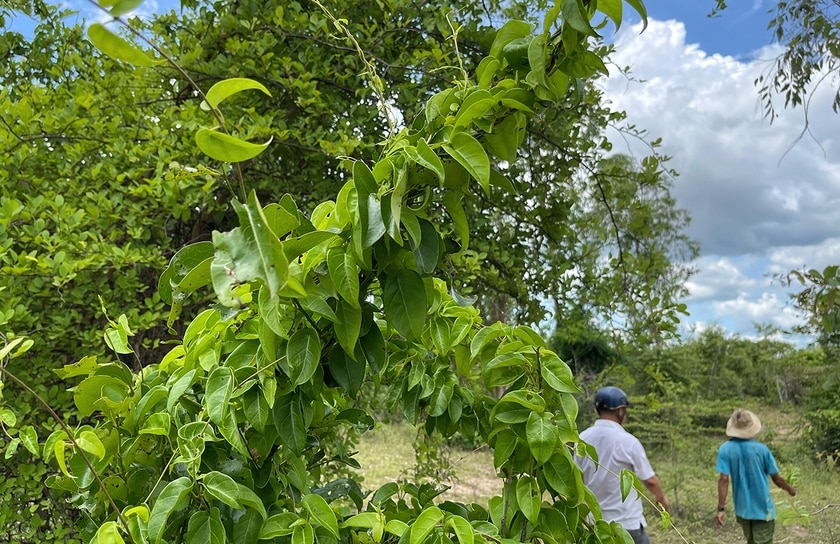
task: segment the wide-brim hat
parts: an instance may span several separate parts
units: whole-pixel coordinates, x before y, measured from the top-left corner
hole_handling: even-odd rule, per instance
[[[726,435],[730,437],[749,439],[757,435],[761,429],[761,423],[757,415],[751,411],[739,408],[731,415],[727,423],[726,430]]]

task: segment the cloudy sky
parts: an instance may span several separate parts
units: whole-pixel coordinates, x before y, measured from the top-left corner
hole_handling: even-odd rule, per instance
[[[687,302],[692,315],[683,321],[686,328],[700,330],[714,324],[746,337],[755,336],[755,324],[770,324],[786,329],[800,321],[788,303],[789,291],[771,277],[801,267],[820,268],[840,261],[840,137],[840,118],[831,112],[831,84],[815,92],[811,105],[810,134],[798,139],[805,126],[803,110],[778,111],[779,117],[771,123],[763,117],[754,80],[771,68],[779,49],[771,45],[767,12],[776,1],[730,2],[731,8],[718,19],[706,18],[714,0],[647,0],[649,23],[645,31],[629,17],[615,38],[616,52],[611,58],[617,67],[631,66],[629,79],[614,69],[602,85],[615,108],[627,111],[629,122],[647,130],[651,138],[663,138],[662,152],[673,158],[669,165],[680,173],[672,190],[680,206],[690,211],[693,220],[688,233],[702,245],[702,256],[694,263],[699,271],[688,285],[691,295]],[[637,142],[614,137],[618,150],[641,152]]]

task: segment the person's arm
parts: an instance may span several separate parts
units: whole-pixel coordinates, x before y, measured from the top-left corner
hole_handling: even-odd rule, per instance
[[[656,502],[659,505],[667,512],[670,507],[668,501],[663,492],[658,478],[655,475],[650,478],[642,481],[646,489],[653,495]]]
[[[720,526],[724,526],[724,513],[723,509],[726,503],[729,484],[729,476],[724,474],[720,474],[718,482],[718,506],[715,519],[717,524]]]
[[[778,487],[786,491],[789,495],[794,496],[796,495],[796,489],[786,482],[786,480],[778,473],[771,475],[772,482]]]

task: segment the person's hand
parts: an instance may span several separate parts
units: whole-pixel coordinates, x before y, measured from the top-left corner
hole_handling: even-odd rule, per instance
[[[793,487],[789,485],[788,486],[787,492],[788,492],[790,496],[795,496],[796,494],[796,489]]]
[[[715,517],[715,521],[718,526],[723,527],[724,525],[724,512],[717,512]]]
[[[670,512],[670,506],[668,501],[664,496],[657,500],[657,502],[658,506],[663,510],[666,512]]]

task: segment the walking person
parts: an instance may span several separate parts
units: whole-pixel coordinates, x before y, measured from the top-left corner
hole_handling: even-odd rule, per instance
[[[775,459],[767,446],[753,439],[761,431],[761,424],[758,416],[751,411],[738,408],[727,421],[726,434],[730,438],[720,446],[717,458],[716,469],[719,474],[718,485],[718,506],[716,516],[716,523],[723,527],[726,499],[730,481],[736,518],[742,529],[748,544],[771,544],[773,540],[776,512],[770,493],[769,478],[777,486],[793,497],[796,493],[796,489],[786,482],[779,472]]]
[[[616,521],[628,531],[636,544],[649,544],[650,540],[645,530],[647,524],[643,512],[643,503],[635,489],[622,501],[620,482],[620,473],[624,468],[634,472],[654,498],[657,504],[667,512],[669,504],[662,490],[660,483],[651,466],[644,448],[638,439],[623,428],[627,415],[627,409],[630,404],[625,393],[617,387],[609,386],[600,389],[595,396],[595,406],[599,417],[592,426],[580,433],[580,439],[594,447],[598,456],[598,464],[588,457],[584,458],[576,456],[575,461],[582,470],[584,483],[592,490],[599,502],[604,520],[609,522]]]

